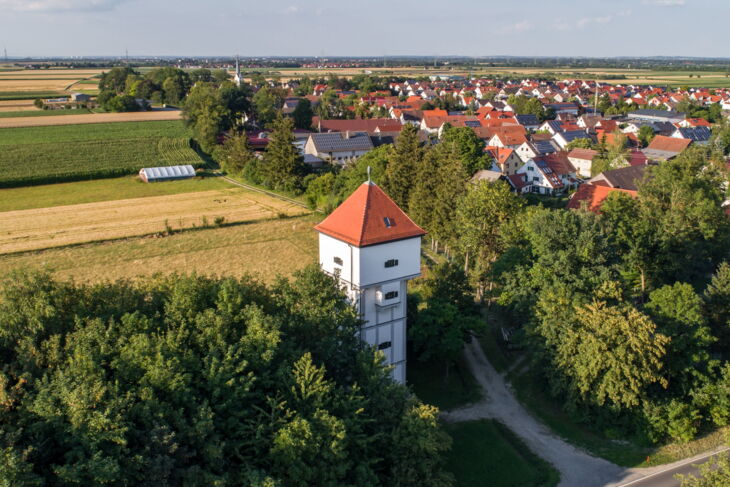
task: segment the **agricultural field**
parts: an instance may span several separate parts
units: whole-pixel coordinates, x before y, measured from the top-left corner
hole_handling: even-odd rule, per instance
[[[174,120],[181,120],[182,112],[178,110],[168,109],[135,112],[115,113],[94,113],[88,110],[80,109],[60,109],[58,110],[46,110],[35,112],[16,112],[15,116],[0,112],[0,129],[5,128],[26,127],[56,125],[69,125],[126,122],[140,122]],[[61,119],[57,115],[65,115]]]
[[[190,179],[165,182],[161,184],[144,183],[138,176],[128,176],[116,178],[81,181],[34,186],[0,189],[0,212],[23,210],[128,199],[227,189],[232,186],[222,178],[200,173],[198,177]]]
[[[0,100],[0,114],[7,112],[17,112],[22,111],[41,112],[38,108],[34,106],[34,100]]]
[[[5,118],[17,118],[40,117],[50,117],[70,115],[90,114],[94,112],[88,109],[67,109],[45,110],[39,110],[34,106],[30,109],[22,109],[15,111],[3,111],[0,107],[0,119]]]
[[[225,189],[141,198],[137,198],[27,210],[0,212],[0,254],[14,253],[95,242],[166,233],[225,224],[237,224],[302,215],[310,212],[300,206],[237,187],[229,187]]]
[[[31,104],[35,98],[53,98],[65,96],[68,94],[58,91],[0,91],[0,101],[18,101],[29,100]]]
[[[132,278],[160,273],[192,273],[239,277],[245,274],[256,274],[269,283],[278,275],[287,276],[317,260],[317,236],[312,227],[320,220],[311,215],[252,222],[244,224],[180,232],[165,237],[153,236],[127,239],[9,255],[0,255],[0,273],[4,274],[16,268],[49,270],[57,278],[72,278],[78,281],[93,282]],[[268,206],[275,203],[270,201],[261,203]]]
[[[685,71],[667,71],[643,69],[593,68],[572,69],[568,68],[522,68],[505,66],[491,67],[477,65],[474,69],[463,67],[443,67],[423,69],[425,67],[387,67],[318,69],[312,68],[285,68],[266,70],[270,75],[276,73],[283,82],[306,75],[313,77],[327,77],[330,73],[343,77],[351,77],[368,71],[377,76],[419,77],[439,74],[461,76],[491,76],[498,75],[503,77],[522,78],[542,74],[549,74],[557,77],[593,79],[612,84],[651,84],[674,87],[682,86],[716,88],[730,87],[730,78],[722,71],[699,71],[695,72]],[[248,73],[262,70],[244,70],[244,77]],[[611,79],[616,76],[625,76],[626,79]]]
[[[37,184],[120,176],[136,173],[141,167],[168,165],[189,164],[199,167],[205,163],[190,146],[189,134],[180,122],[165,121],[161,122],[93,124],[0,129],[0,187],[14,187]]]
[[[0,97],[3,93],[10,92],[21,92],[44,91],[52,92],[57,91],[65,91],[70,90],[72,86],[79,82],[84,80],[95,81],[97,76],[101,74],[103,70],[86,69],[82,70],[61,69],[49,70],[30,70],[8,71],[0,72]]]

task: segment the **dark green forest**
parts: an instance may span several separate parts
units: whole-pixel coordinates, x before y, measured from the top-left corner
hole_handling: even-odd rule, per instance
[[[44,274],[18,274],[6,277],[0,288],[0,352],[3,364],[0,374],[0,486],[345,486],[451,486],[451,477],[444,472],[441,456],[451,439],[437,427],[437,409],[420,403],[404,386],[394,384],[378,356],[355,336],[360,322],[331,277],[312,267],[268,287],[251,278],[219,279],[190,276],[158,277],[140,281],[85,285],[55,281]]]

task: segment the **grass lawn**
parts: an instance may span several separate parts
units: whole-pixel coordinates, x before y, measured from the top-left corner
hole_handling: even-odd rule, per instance
[[[479,420],[445,425],[445,429],[452,436],[453,444],[448,459],[449,468],[456,478],[456,487],[542,487],[555,486],[559,481],[559,473],[549,464],[532,453],[513,433],[500,423],[490,420]]]
[[[186,231],[163,237],[156,236],[136,238],[0,256],[0,274],[5,275],[13,269],[46,269],[59,279],[71,278],[83,282],[96,282],[153,275],[157,273],[197,273],[202,275],[237,276],[253,273],[269,283],[278,275],[288,276],[307,265],[317,262],[318,242],[313,226],[322,219],[307,215],[299,217],[278,218],[237,225]]]
[[[50,207],[126,199],[187,193],[230,188],[231,184],[217,177],[198,177],[187,180],[172,181],[161,183],[144,183],[136,176],[82,181],[16,188],[0,189],[0,212]]]
[[[407,380],[415,393],[423,402],[436,406],[442,410],[448,410],[476,402],[481,399],[482,394],[476,381],[469,370],[463,357],[456,366],[450,370],[449,380],[445,380],[444,366],[440,363],[434,362],[423,363],[412,357],[410,352],[407,370]]]

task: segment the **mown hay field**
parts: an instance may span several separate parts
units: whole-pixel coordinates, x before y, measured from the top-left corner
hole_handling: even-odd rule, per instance
[[[43,79],[35,78],[0,78],[0,93],[9,92],[23,92],[46,91],[63,91],[69,86],[80,80],[77,78],[47,78]]]
[[[33,112],[34,111],[41,112],[38,108],[33,105],[33,100],[0,100],[0,113],[8,112],[29,111]]]
[[[174,110],[170,109],[120,113],[91,113],[87,111],[70,109],[72,110],[48,110],[40,111],[29,116],[19,116],[13,117],[0,115],[0,128],[32,127],[36,126],[89,124],[108,123],[131,122],[166,121],[181,120],[182,114],[181,110]],[[67,115],[61,118],[56,115]]]
[[[189,135],[180,122],[147,122],[143,123],[119,123],[0,129],[0,187],[13,187],[88,179],[113,177],[136,173],[142,167],[166,166],[188,164],[198,167],[206,164],[191,147]]]
[[[297,217],[269,220],[240,225],[177,233],[161,238],[136,238],[10,255],[0,255],[0,274],[6,274],[14,269],[41,269],[51,271],[57,279],[72,278],[79,281],[96,282],[120,279],[127,279],[159,273],[195,273],[207,275],[232,276],[239,277],[245,274],[256,274],[269,283],[278,275],[288,276],[307,265],[317,262],[317,236],[312,227],[319,221],[311,215]]]
[[[113,178],[13,188],[0,189],[0,212],[23,210],[127,199],[139,198],[226,189],[231,187],[230,183],[221,178],[200,173],[198,177],[183,180],[169,181],[159,184],[152,184],[144,183],[137,175]]]
[[[223,190],[120,200],[28,210],[12,211],[0,213],[0,254],[12,253],[147,235],[162,234],[183,230],[226,224],[236,224],[281,218],[309,213],[305,208],[241,188],[230,188]]]

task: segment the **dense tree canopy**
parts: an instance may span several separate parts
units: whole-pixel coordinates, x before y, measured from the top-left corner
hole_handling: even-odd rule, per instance
[[[41,486],[102,485],[117,486],[214,485],[219,486],[404,485],[449,486],[451,478],[443,472],[441,454],[450,441],[438,428],[435,408],[420,404],[405,387],[392,383],[376,352],[357,339],[358,318],[337,287],[336,281],[311,267],[291,281],[281,280],[268,288],[252,278],[220,279],[175,276],[128,283],[81,285],[53,281],[46,275],[16,275],[4,281],[0,290],[0,350],[4,366],[0,375],[0,475],[5,485]]]

